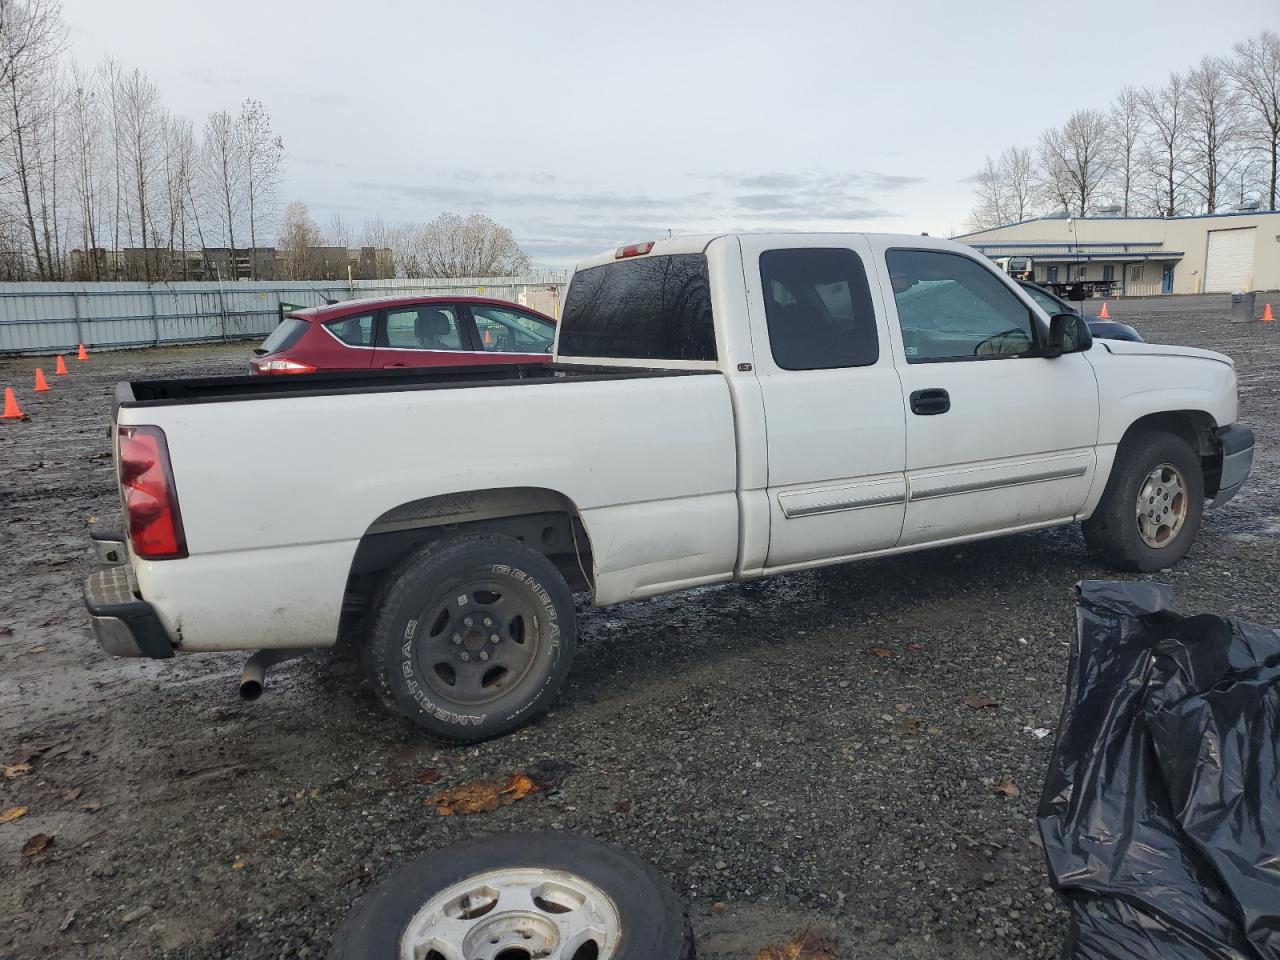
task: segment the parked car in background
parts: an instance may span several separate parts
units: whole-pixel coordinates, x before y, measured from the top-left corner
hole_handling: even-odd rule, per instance
[[[329,371],[481,365],[499,363],[524,363],[548,360],[555,334],[555,320],[540,313],[505,301],[476,297],[441,297],[433,296],[359,299],[289,312],[253,355],[249,372],[256,374],[296,374]]]
[[[1130,325],[1096,317],[1085,317],[1094,338],[1140,342],[1145,342],[1141,335]],[[1051,316],[1057,313],[1071,313],[1082,315],[1079,309],[1050,291],[1032,282],[1018,280],[1019,284],[1043,310]]]

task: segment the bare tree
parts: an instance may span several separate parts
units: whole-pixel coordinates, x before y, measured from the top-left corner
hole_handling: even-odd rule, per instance
[[[57,3],[52,0],[0,0],[0,94],[4,99],[4,121],[0,125],[0,153],[3,163],[0,185],[16,187],[21,219],[39,277],[52,277],[55,266],[50,261],[53,245],[44,226],[48,216],[40,197],[44,169],[40,137],[47,133],[57,107],[56,84],[56,64],[67,39]]]
[[[133,206],[128,221],[137,224],[142,248],[142,277],[150,281],[160,273],[156,248],[158,234],[151,205],[156,187],[152,180],[159,165],[159,152],[163,143],[164,129],[164,114],[157,87],[141,70],[135,68],[127,73],[119,74],[116,95],[118,125],[115,131],[119,139],[119,152],[122,159],[123,176]]]
[[[273,217],[275,197],[283,174],[283,141],[272,131],[270,117],[262,103],[254,99],[246,99],[237,122],[241,145],[241,158],[244,165],[243,178],[251,249],[257,250],[259,225]],[[256,279],[256,257],[250,257],[251,275]]]
[[[1253,146],[1263,152],[1269,169],[1269,176],[1266,181],[1267,210],[1277,210],[1277,191],[1280,186],[1280,46],[1280,36],[1271,31],[1265,31],[1257,37],[1234,45],[1236,56],[1230,66],[1232,78],[1240,93],[1242,109],[1249,121],[1246,135]]]
[[[1063,128],[1052,128],[1041,135],[1039,146],[1039,181],[1042,195],[1053,202],[1060,203],[1067,212],[1085,216],[1112,170],[1114,153],[1109,137],[1110,129],[1107,117],[1099,111],[1081,110],[1072,114]]]
[[[93,76],[85,73],[78,65],[73,65],[70,72],[67,102],[68,160],[71,194],[75,204],[78,232],[85,258],[76,279],[101,280],[101,265],[95,253],[99,243],[98,232],[101,221],[100,179],[105,161],[103,132],[104,116]]]
[[[285,279],[292,280],[313,279],[312,249],[322,244],[320,231],[310,216],[307,206],[298,200],[286,205],[276,241],[277,247],[282,260]]]
[[[1005,199],[1006,193],[999,164],[988,154],[983,166],[974,178],[974,188],[977,199],[976,204],[969,217],[969,227],[974,230],[989,229],[1007,224],[1009,219],[1005,209]]]
[[[242,160],[241,141],[235,120],[229,112],[215,111],[209,115],[204,130],[201,166],[202,195],[206,199],[212,219],[220,228],[234,264],[236,253],[235,231],[243,216],[244,166]]]
[[[445,213],[417,231],[408,239],[402,262],[405,275],[444,278],[513,276],[529,270],[530,259],[519,247],[509,229],[478,213],[466,217]]]
[[[1110,118],[1115,152],[1114,175],[1115,190],[1124,216],[1130,215],[1139,170],[1140,152],[1146,125],[1146,120],[1140,92],[1129,85],[1120,90],[1112,104]]]
[[[351,232],[349,227],[339,211],[333,211],[330,216],[329,226],[324,236],[325,244],[333,246],[350,247]]]
[[[1218,58],[1205,57],[1187,76],[1188,124],[1187,183],[1205,213],[1216,212],[1224,179],[1230,173],[1236,159],[1241,132],[1238,92],[1229,77],[1225,62]]]
[[[1163,216],[1172,217],[1181,209],[1185,191],[1184,159],[1187,149],[1188,133],[1188,94],[1186,76],[1173,71],[1166,86],[1156,89],[1144,88],[1139,95],[1148,126],[1149,134],[1146,151],[1147,163],[1154,180],[1154,205]]]

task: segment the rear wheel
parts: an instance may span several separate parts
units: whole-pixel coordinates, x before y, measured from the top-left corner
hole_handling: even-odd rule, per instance
[[[1158,431],[1146,431],[1127,438],[1120,448],[1102,499],[1093,515],[1082,524],[1087,545],[1093,554],[1121,570],[1153,571],[1169,567],[1186,555],[1196,534],[1204,510],[1204,481],[1201,460],[1192,447],[1179,436]]]
[[[561,575],[546,557],[509,537],[480,535],[435,543],[414,554],[393,573],[379,597],[369,639],[369,665],[376,692],[425,729],[445,738],[470,741],[496,736],[528,722],[551,705],[568,672],[576,641],[576,623],[571,595]]]

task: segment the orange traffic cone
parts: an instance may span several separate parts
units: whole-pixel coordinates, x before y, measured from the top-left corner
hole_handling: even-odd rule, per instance
[[[1109,319],[1109,314],[1107,304],[1104,300],[1100,313],[1098,315],[1100,319]]]
[[[46,392],[50,389],[42,369],[37,367],[35,370],[35,381],[34,392]]]
[[[68,372],[64,359],[62,355],[57,355],[56,360],[55,375],[66,375]]]
[[[486,329],[483,336],[483,342],[486,347],[493,345],[494,341],[493,335],[490,330]]]
[[[12,388],[6,388],[4,398],[4,409],[0,419],[21,419],[24,415],[19,406]]]
[[[1270,323],[1274,321],[1271,304],[1267,303],[1265,306],[1264,313],[1262,319],[1263,322]]]
[[[76,359],[80,361],[88,360],[88,355],[83,343],[79,343],[78,353]]]

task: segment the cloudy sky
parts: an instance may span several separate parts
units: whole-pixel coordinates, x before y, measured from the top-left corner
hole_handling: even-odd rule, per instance
[[[1280,29],[1280,0],[1082,0],[1059,4],[981,0],[734,0],[543,2],[403,0],[221,0],[63,0],[74,55],[89,65],[108,53],[154,77],[170,108],[196,120],[252,96],[265,102],[288,150],[283,200],[303,199],[322,227],[334,210],[355,224],[367,217],[426,220],[443,211],[486,214],[510,226],[537,264],[559,266],[618,243],[703,230],[821,229],[951,233],[962,230],[972,201],[970,178],[986,156],[1014,143],[1032,144],[1040,131],[1080,107],[1104,107],[1122,84],[1148,85],[1265,28]]]

